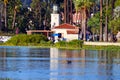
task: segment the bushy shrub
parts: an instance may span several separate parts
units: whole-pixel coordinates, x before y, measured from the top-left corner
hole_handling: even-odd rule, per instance
[[[49,46],[53,46],[53,42],[51,40],[47,42],[48,47]]]
[[[79,40],[73,40],[68,42],[62,41],[60,41],[56,43],[55,44],[56,47],[66,47],[71,48],[69,47],[73,48],[77,48],[82,47],[83,43],[83,41]]]
[[[14,36],[4,44],[18,45],[26,45],[26,46],[30,44],[38,44],[42,41],[46,41],[47,42],[48,41],[47,37],[46,37],[43,35],[36,34],[32,35],[21,34]]]
[[[78,48],[82,47],[83,43],[83,41],[79,40],[73,40],[68,42],[64,41],[60,41],[56,43],[51,42],[53,41],[48,41],[47,37],[46,37],[43,35],[36,34],[32,35],[20,34],[18,35],[13,36],[10,40],[8,40],[5,44],[5,45],[9,45],[22,46],[47,46],[45,47],[50,46],[54,46],[64,48]]]
[[[71,46],[72,44],[72,47],[82,47],[84,41],[80,40],[73,40],[69,42],[68,41],[68,46]]]
[[[66,47],[67,42],[63,41],[58,41],[60,42],[55,43],[55,46],[60,47]]]

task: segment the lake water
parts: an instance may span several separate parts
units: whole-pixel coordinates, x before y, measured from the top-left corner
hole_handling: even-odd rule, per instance
[[[21,47],[0,47],[0,80],[120,80],[120,51],[108,51],[102,50],[104,51],[90,50],[68,50],[52,48],[39,48]]]

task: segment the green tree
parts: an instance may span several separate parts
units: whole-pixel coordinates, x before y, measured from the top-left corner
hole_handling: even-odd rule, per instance
[[[17,14],[20,10],[21,6],[21,4],[19,3],[14,6],[14,11],[13,16],[14,14],[12,24],[12,29],[16,28],[15,27],[15,25]]]
[[[41,1],[39,0],[32,0],[31,7],[34,14],[33,16],[34,20],[33,21],[35,29],[38,29],[42,24],[42,11],[41,13],[42,8]],[[43,12],[44,12],[44,11],[43,10]]]
[[[99,34],[99,31],[100,27],[99,29],[100,19],[100,15],[98,11],[93,17],[88,20],[88,25],[93,34],[93,41],[95,41],[95,37],[94,39],[95,35],[95,34]]]
[[[19,27],[21,33],[26,33],[26,30],[28,30],[28,26],[30,25],[29,23],[32,18],[33,20],[33,12],[27,9],[29,8],[26,7],[22,7],[18,13],[16,14],[20,16],[17,16],[16,20],[18,24],[17,23],[17,27]],[[33,25],[31,25],[31,29],[32,28],[35,26]]]
[[[2,27],[2,22],[1,22],[3,14],[3,2],[4,1],[0,0],[0,27],[1,25],[0,30],[1,32],[3,25]]]
[[[110,21],[109,26],[114,34],[117,34],[118,31],[120,31],[120,6],[118,6],[114,9],[114,13],[113,20]]]
[[[108,39],[108,13],[107,15],[108,11],[108,0],[106,0],[106,11],[105,24],[105,40],[107,43]]]
[[[7,13],[6,12],[8,0],[4,0],[4,13],[5,17],[4,15],[5,19],[5,28],[7,28],[7,14],[6,16]]]
[[[109,22],[109,26],[111,29],[113,34],[117,34],[118,31],[120,31],[120,18],[116,18],[118,19],[112,20]]]
[[[100,41],[103,41],[103,0],[100,0]]]
[[[120,6],[120,0],[116,0],[115,3],[115,7]]]
[[[15,29],[15,23],[19,24],[21,23],[18,23],[19,19],[18,18],[20,15],[18,13],[20,10],[20,6],[22,6],[22,4],[20,0],[9,0],[8,4],[7,5],[7,16],[8,20],[7,25],[8,23],[8,29],[12,31],[16,30]],[[16,21],[16,19],[17,19],[17,20]]]
[[[86,40],[86,34],[87,20],[88,18],[87,13],[89,9],[93,4],[94,1],[92,0],[74,0],[75,8],[77,11],[81,11],[82,13],[81,12],[82,16],[82,20],[81,27],[82,25],[82,30],[84,33],[83,41],[84,40]]]

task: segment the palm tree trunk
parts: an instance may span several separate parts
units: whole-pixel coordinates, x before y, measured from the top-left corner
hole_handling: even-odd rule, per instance
[[[83,40],[86,41],[86,31],[87,21],[86,8],[85,6],[83,9],[83,13],[82,26],[84,35],[83,36]]]
[[[102,19],[102,6],[103,0],[100,0],[100,41],[103,41],[103,32]]]
[[[70,23],[70,19],[69,16],[70,18],[69,6],[69,0],[67,0],[67,12],[66,17],[68,25]]]
[[[112,12],[111,10],[112,18],[114,16],[113,12],[114,14],[114,10],[115,0],[113,0],[111,1],[112,7]],[[110,41],[113,41],[113,31],[111,30],[112,35],[111,38],[112,40]]]
[[[5,29],[7,29],[7,16],[6,13],[7,15],[6,10],[7,6],[5,2],[5,5],[4,13],[5,17]]]
[[[73,21],[72,17],[73,19],[72,15],[73,17],[72,12],[72,0],[70,0],[70,23],[71,25]]]
[[[14,15],[12,25],[12,29],[14,29],[15,25],[16,13],[16,9],[14,9]]]
[[[108,14],[107,16],[108,8],[108,0],[106,0],[106,13],[105,26],[105,42],[109,41],[108,40]]]
[[[111,1],[112,7],[112,12],[111,13],[113,18],[113,14],[114,10],[113,12],[114,8],[115,0],[113,0]]]
[[[67,12],[66,14],[67,9],[66,4],[67,6],[67,0],[64,0],[64,23],[67,23],[67,18],[66,20],[67,14],[66,16]]]

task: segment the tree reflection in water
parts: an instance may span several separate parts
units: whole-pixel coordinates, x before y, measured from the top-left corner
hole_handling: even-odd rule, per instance
[[[45,79],[56,80],[60,79],[71,80],[80,80],[78,79],[85,80],[103,80],[101,79],[110,80],[115,80],[120,79],[120,77],[117,75],[120,75],[119,68],[120,70],[120,51],[116,51],[94,50],[69,50],[53,48],[49,49],[50,48],[39,48],[13,47],[11,48],[7,47],[0,47],[0,79],[4,79],[8,78],[12,80],[12,79],[17,78],[19,78],[15,80],[23,79],[21,80],[29,80],[27,79],[35,80],[36,79],[40,80]],[[22,76],[22,75],[26,75],[27,76]],[[13,75],[15,76],[10,76]],[[15,74],[17,75],[14,75]],[[47,76],[44,76],[45,75]]]

